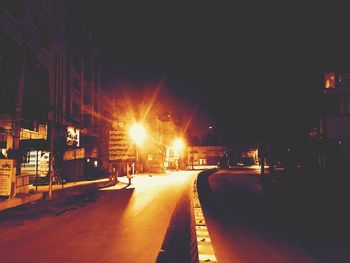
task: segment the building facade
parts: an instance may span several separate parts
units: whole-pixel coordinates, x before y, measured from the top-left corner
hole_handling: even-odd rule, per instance
[[[330,72],[324,73],[324,91],[327,101],[326,109],[324,114],[320,120],[320,135],[324,142],[319,159],[320,165],[325,168],[329,168],[334,170],[340,174],[344,174],[350,171],[350,73]]]
[[[28,174],[43,177],[46,182],[50,173],[54,177],[66,177],[66,180],[78,180],[87,176],[86,169],[87,159],[91,160],[94,166],[98,166],[98,138],[100,122],[99,118],[101,89],[100,52],[93,43],[92,36],[80,16],[73,10],[67,8],[62,1],[52,1],[48,0],[34,1],[18,0],[20,1],[1,1],[0,6],[0,146],[3,156],[9,158],[17,160],[17,175]]]
[[[226,147],[222,146],[189,146],[187,150],[188,150],[187,155],[187,165],[190,166],[201,166],[214,165],[218,165],[221,159],[225,156],[226,152]]]

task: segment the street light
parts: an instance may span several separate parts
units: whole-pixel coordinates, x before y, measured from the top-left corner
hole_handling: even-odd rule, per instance
[[[129,134],[131,138],[135,143],[137,145],[142,145],[143,142],[146,137],[146,133],[145,129],[143,125],[139,123],[134,123],[130,128]]]
[[[141,146],[143,143],[147,135],[144,127],[143,124],[138,123],[134,123],[130,128],[129,133],[129,135],[132,140],[135,144],[136,155],[135,166],[135,173],[136,173],[138,166],[138,146]]]

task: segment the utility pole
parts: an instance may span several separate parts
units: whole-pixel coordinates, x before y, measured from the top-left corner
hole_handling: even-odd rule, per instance
[[[261,169],[261,175],[264,176],[265,174],[264,168],[265,164],[266,148],[267,148],[265,144],[261,144],[259,148],[259,154]]]
[[[21,161],[20,159],[21,157],[19,153],[20,147],[20,141],[21,125],[23,106],[23,101],[24,87],[26,67],[27,53],[25,44],[23,44],[23,55],[19,71],[19,79],[17,89],[17,93],[15,110],[15,114],[12,125],[13,132],[12,137],[13,135],[12,150],[14,154],[11,158],[15,159],[16,161],[16,174],[20,176],[21,170],[20,172],[21,164],[20,166]],[[26,43],[25,40],[24,43]]]
[[[194,159],[193,146],[191,146],[191,158],[192,170],[194,170]]]
[[[265,160],[264,156],[261,156],[261,175],[264,176],[265,175],[264,170],[265,163],[264,158]]]
[[[54,117],[55,109],[52,107],[50,107],[48,114],[48,124],[49,148],[50,153],[49,156],[49,188],[48,199],[51,200],[52,198],[52,184],[54,169],[53,170],[54,157],[54,153],[53,155],[54,149],[54,129],[53,131]]]

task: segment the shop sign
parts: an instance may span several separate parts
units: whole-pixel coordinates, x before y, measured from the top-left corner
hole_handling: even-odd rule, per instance
[[[81,159],[85,158],[85,148],[79,148],[77,149],[69,150],[65,152],[63,158],[65,161],[70,160]]]
[[[67,129],[67,145],[72,146],[79,146],[80,132],[80,130],[70,126],[68,126]]]
[[[3,196],[11,196],[11,189],[12,183],[14,183],[16,179],[15,175],[16,173],[15,160],[9,159],[0,159],[0,195]]]
[[[85,148],[77,148],[79,149],[75,149],[75,159],[81,159],[85,158]]]
[[[74,160],[75,158],[75,154],[74,150],[69,150],[65,152],[63,158],[65,160]]]
[[[109,160],[129,161],[133,161],[135,158],[135,148],[132,143],[131,143],[128,135],[125,129],[122,129],[118,130],[112,130],[110,131],[109,142]]]
[[[121,121],[114,121],[112,125],[113,127],[113,129],[118,130],[123,130],[125,127],[125,123]]]
[[[20,136],[20,140],[37,139],[47,139],[47,126],[45,125],[39,125],[38,127],[38,131],[28,130],[30,129],[21,128]]]

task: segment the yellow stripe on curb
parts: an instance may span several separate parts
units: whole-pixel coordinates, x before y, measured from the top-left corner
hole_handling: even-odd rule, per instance
[[[193,204],[194,202],[194,213],[196,229],[197,243],[198,255],[199,261],[200,263],[209,262],[217,262],[217,260],[215,256],[214,250],[212,246],[211,241],[208,230],[203,213],[198,196],[197,187],[197,180],[195,180],[194,185]]]

